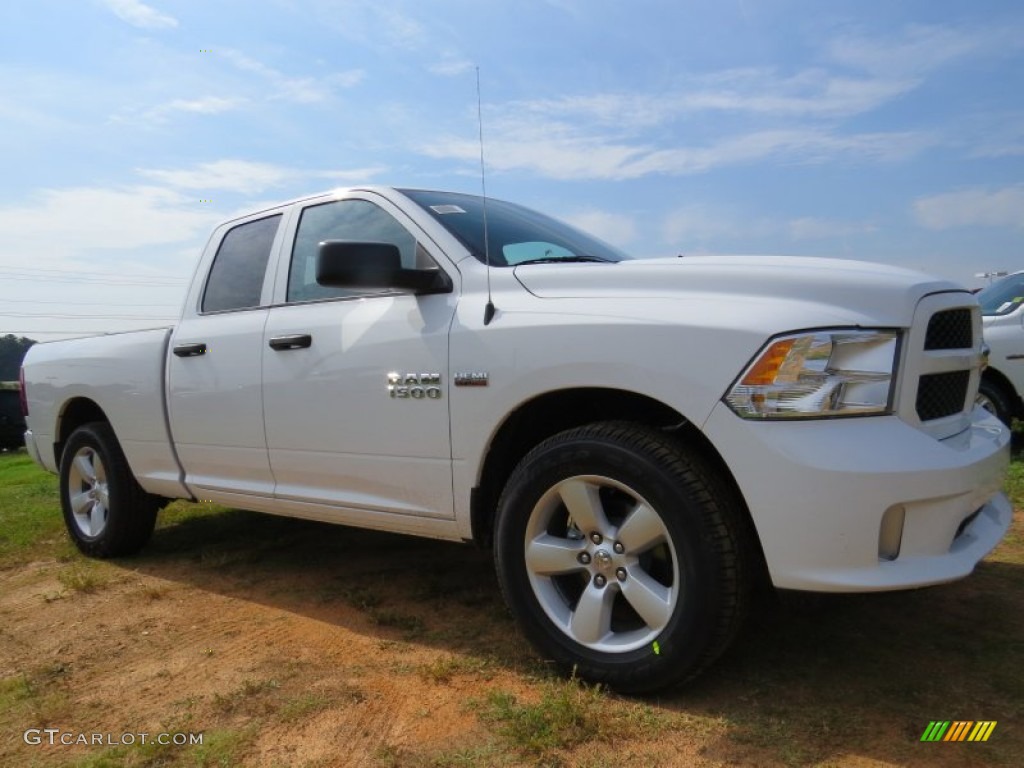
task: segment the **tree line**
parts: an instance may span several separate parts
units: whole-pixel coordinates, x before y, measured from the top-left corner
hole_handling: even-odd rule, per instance
[[[0,336],[0,381],[14,381],[18,380],[20,366],[29,348],[37,342],[25,337],[18,337],[11,334]]]

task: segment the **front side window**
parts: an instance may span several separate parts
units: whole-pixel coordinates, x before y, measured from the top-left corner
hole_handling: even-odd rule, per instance
[[[259,306],[265,274],[271,250],[281,218],[280,214],[242,224],[230,229],[221,242],[211,268],[202,302],[202,312],[211,312],[251,308]]]
[[[412,234],[379,206],[365,200],[342,200],[308,207],[302,212],[292,253],[288,283],[287,302],[299,302],[378,293],[377,289],[353,289],[319,285],[316,281],[316,261],[320,242],[336,240],[393,244],[399,248],[403,266],[409,268],[417,266],[417,243]]]

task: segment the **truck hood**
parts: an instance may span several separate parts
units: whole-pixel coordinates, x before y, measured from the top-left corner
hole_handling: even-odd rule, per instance
[[[737,306],[736,302],[786,301],[809,302],[830,307],[853,322],[868,317],[872,323],[908,326],[919,299],[930,293],[965,290],[954,283],[915,271],[862,261],[801,257],[755,256],[688,256],[684,258],[666,258],[623,261],[615,264],[587,263],[526,265],[515,268],[514,274],[525,289],[539,298],[668,299],[716,299]]]

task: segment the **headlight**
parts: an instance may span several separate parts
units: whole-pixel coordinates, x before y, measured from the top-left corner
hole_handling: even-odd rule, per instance
[[[836,330],[811,331],[776,337],[768,342],[730,389],[724,399],[731,409],[741,417],[759,419],[790,419],[885,414],[891,411],[899,336],[898,332],[889,330]]]

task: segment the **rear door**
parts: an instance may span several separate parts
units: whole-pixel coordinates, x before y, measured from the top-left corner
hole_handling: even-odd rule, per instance
[[[286,227],[285,209],[264,213],[225,225],[215,233],[196,274],[208,274],[205,281],[195,280],[182,319],[172,338],[168,369],[168,409],[173,440],[189,486],[202,498],[232,500],[223,493],[272,496],[274,486],[265,439],[261,381],[264,331],[273,289],[273,256],[280,249]]]
[[[263,399],[268,447],[279,506],[294,513],[388,526],[382,515],[453,519],[452,487],[448,403],[448,335],[457,293],[418,296],[398,291],[350,291],[319,286],[314,278],[318,242],[329,240],[394,243],[401,250],[404,267],[441,265],[457,281],[456,272],[398,208],[368,192],[364,195],[300,205],[293,219],[290,258],[282,257],[276,305],[270,310],[263,341]]]

